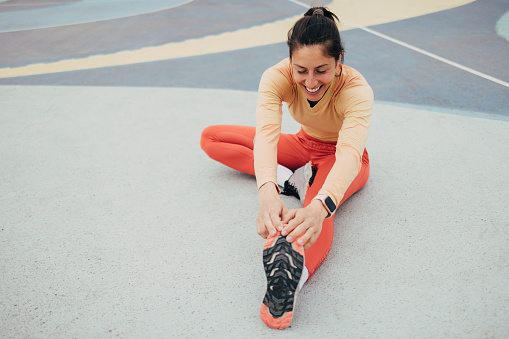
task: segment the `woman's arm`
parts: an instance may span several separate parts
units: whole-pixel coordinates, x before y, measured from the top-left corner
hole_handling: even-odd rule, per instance
[[[260,206],[257,221],[257,233],[264,238],[267,238],[267,236],[276,234],[276,230],[282,230],[282,216],[287,213],[288,209],[280,199],[277,185],[271,182],[268,182],[259,188],[259,200]]]
[[[279,197],[279,188],[277,185],[277,144],[280,136],[282,115],[282,102],[291,92],[291,85],[288,80],[277,66],[267,70],[263,75],[261,79],[258,94],[258,101],[256,113],[256,132],[254,144],[254,163],[255,171],[259,193],[260,208],[257,220],[257,231],[264,239],[270,234],[275,234],[277,228],[282,229],[282,217],[288,210]]]
[[[329,196],[334,202],[338,206],[348,188],[360,171],[362,163],[362,157],[369,132],[374,98],[371,88],[368,85],[349,88],[343,91],[338,102],[338,110],[343,109],[345,118],[339,133],[336,147],[335,162],[326,179],[319,193]]]
[[[363,152],[368,134],[373,103],[373,94],[369,86],[361,86],[345,90],[339,104],[345,111],[345,118],[340,131],[336,148],[335,162],[319,192],[330,197],[338,205],[347,189],[360,171]],[[307,207],[288,211],[283,217],[283,223],[288,223],[283,229],[282,235],[288,234],[287,238],[290,242],[298,238],[299,243],[304,244],[305,250],[313,245],[320,234],[323,222],[328,213],[320,200],[313,200]]]

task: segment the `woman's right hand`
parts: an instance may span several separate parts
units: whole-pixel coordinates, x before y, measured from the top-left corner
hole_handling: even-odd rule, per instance
[[[288,210],[287,208],[280,198],[275,184],[271,182],[268,182],[259,188],[259,200],[260,204],[259,213],[257,219],[257,233],[264,238],[267,238],[269,234],[272,235],[276,234],[276,231],[282,229],[282,217]]]

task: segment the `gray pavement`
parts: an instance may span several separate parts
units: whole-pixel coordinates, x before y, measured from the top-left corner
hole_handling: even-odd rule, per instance
[[[507,323],[509,290],[507,209],[509,122],[454,115],[377,103],[368,148],[371,154],[371,177],[366,187],[341,207],[335,221],[335,243],[327,260],[302,291],[292,327],[282,333],[268,329],[258,318],[258,309],[264,293],[264,275],[260,257],[263,240],[256,235],[257,196],[254,178],[225,168],[204,156],[197,141],[202,128],[213,123],[251,124],[252,114],[237,114],[254,110],[256,92],[202,90],[200,100],[194,100],[195,89],[68,87],[2,87],[3,112],[11,112],[9,119],[3,118],[1,138],[2,215],[1,244],[1,332],[6,337],[179,337],[331,336],[336,337],[505,337],[509,332]],[[290,206],[298,207],[297,199],[284,197]],[[296,130],[291,121],[285,121],[286,131]]]
[[[238,91],[239,77],[249,82],[264,65],[285,52],[282,44],[208,55],[216,71],[204,72],[206,57],[192,57],[153,63],[0,79],[0,338],[210,337],[215,338],[295,337],[400,338],[509,338],[509,132],[507,88],[444,65],[424,69],[428,60],[381,41],[377,46],[381,58],[393,57],[409,75],[383,78],[363,56],[376,40],[357,30],[346,31],[352,50],[347,56],[362,73],[364,66],[377,95],[368,145],[372,173],[366,186],[341,206],[335,218],[335,239],[328,258],[302,290],[291,327],[283,331],[270,330],[259,320],[258,311],[266,288],[260,252],[264,242],[255,232],[258,203],[254,178],[227,168],[207,158],[198,145],[202,129],[213,124],[253,125],[257,93],[253,86]],[[472,4],[414,19],[381,25],[387,35],[395,24],[414,29],[441,15],[468,12],[468,6],[488,5],[490,1],[477,1]],[[501,62],[506,48],[499,39],[487,55],[492,64],[482,70],[507,81]],[[174,9],[183,12],[206,8],[207,1],[194,1]],[[222,59],[245,72],[221,77]],[[286,16],[296,10],[295,4],[278,0],[273,3]],[[493,93],[499,103],[469,98],[465,93]],[[300,127],[284,113],[283,132],[294,133]],[[207,79],[191,86],[181,68],[190,68],[189,78],[201,73]],[[400,81],[427,72],[430,78],[419,85]],[[439,88],[422,92],[434,76],[446,80]],[[297,199],[283,196],[289,207],[299,207]],[[163,84],[164,76],[150,78],[159,67],[159,74],[174,74]],[[250,70],[237,64],[251,60],[257,66]],[[443,52],[453,59],[456,52],[446,47]],[[174,15],[172,8],[156,15]],[[390,83],[400,90],[390,94]],[[64,56],[48,56],[47,62]],[[80,25],[60,29],[81,29]],[[19,64],[13,53],[11,63]],[[6,44],[11,40],[0,34]],[[41,34],[38,30],[23,34]]]

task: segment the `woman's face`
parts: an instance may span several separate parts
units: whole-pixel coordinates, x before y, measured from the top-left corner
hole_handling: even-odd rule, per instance
[[[323,53],[323,47],[319,45],[312,45],[310,46],[304,46],[294,50],[291,59],[294,80],[303,90],[307,99],[315,102],[321,99],[333,81],[337,68],[340,64],[339,60],[336,62],[335,58],[328,56]]]

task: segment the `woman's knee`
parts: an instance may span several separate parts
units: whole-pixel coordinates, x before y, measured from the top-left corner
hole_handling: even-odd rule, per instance
[[[210,149],[215,139],[215,136],[218,130],[219,125],[212,125],[214,126],[209,126],[205,128],[202,132],[200,141],[200,145],[202,149],[205,153],[209,154]]]

